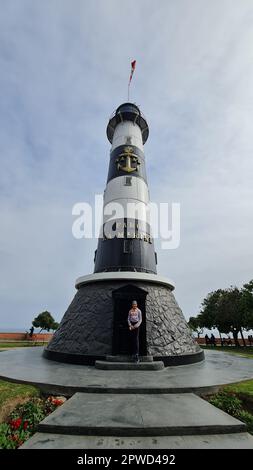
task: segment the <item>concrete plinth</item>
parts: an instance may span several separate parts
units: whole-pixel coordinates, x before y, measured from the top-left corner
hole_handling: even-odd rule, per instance
[[[216,393],[221,385],[232,383],[253,378],[252,360],[232,354],[209,350],[205,352],[206,360],[195,364],[178,367],[167,367],[160,371],[132,371],[128,370],[122,371],[111,370],[110,372],[93,367],[49,361],[42,357],[43,347],[21,348],[0,352],[0,379],[35,385],[45,393],[52,394],[62,394],[70,397],[76,392],[103,393],[142,393],[146,394],[155,393],[184,393],[193,391],[198,394]]]
[[[119,448],[137,449],[230,448],[253,448],[253,438],[245,432],[244,424],[232,418],[190,393],[203,394],[217,392],[221,385],[253,378],[252,360],[231,354],[214,351],[206,351],[206,360],[200,363],[179,367],[168,367],[158,371],[110,370],[100,370],[93,367],[49,361],[42,357],[42,348],[22,348],[1,352],[0,371],[0,378],[16,382],[35,384],[45,393],[74,396],[41,424],[40,431],[21,447],[25,449],[41,449],[45,448],[64,449],[104,449]]]
[[[98,369],[105,370],[126,370],[145,371],[143,370],[150,371],[156,371],[161,370],[165,367],[163,361],[148,362],[148,361],[141,363],[143,362],[137,363],[132,362],[104,361],[96,361],[94,366]]]
[[[113,362],[120,362],[122,363],[127,362],[131,362],[132,360],[132,356],[127,356],[121,355],[123,356],[118,355],[118,356],[109,355],[107,356],[106,357],[106,361]],[[140,356],[139,358],[141,362],[153,362],[153,356]]]
[[[94,394],[76,393],[72,398],[41,422],[38,428],[39,432],[47,432],[80,435],[103,435],[134,436],[190,435],[236,433],[246,431],[245,424],[211,405],[207,402],[193,394],[161,394],[157,395],[127,394]]]

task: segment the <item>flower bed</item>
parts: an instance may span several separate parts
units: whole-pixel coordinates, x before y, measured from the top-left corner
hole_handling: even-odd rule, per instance
[[[40,421],[41,421],[58,407],[64,403],[66,399],[63,397],[56,397],[50,396],[46,398],[33,398],[24,404],[17,406],[11,413],[5,423],[0,424],[0,448],[5,449],[14,449],[19,447],[37,431],[37,427]]]

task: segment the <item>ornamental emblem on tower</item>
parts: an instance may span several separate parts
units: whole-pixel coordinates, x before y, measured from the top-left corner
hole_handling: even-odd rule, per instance
[[[118,170],[121,170],[129,173],[133,172],[138,171],[138,166],[140,165],[140,161],[139,161],[137,156],[134,152],[133,148],[130,146],[125,146],[124,149],[123,153],[121,153],[115,162]]]

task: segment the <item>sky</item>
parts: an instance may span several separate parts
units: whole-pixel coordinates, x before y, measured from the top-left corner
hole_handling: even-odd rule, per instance
[[[131,87],[131,100],[140,106],[148,121],[150,133],[145,149],[150,195],[153,202],[178,202],[181,206],[181,241],[178,249],[162,251],[160,240],[155,240],[158,259],[158,273],[172,279],[176,285],[175,296],[186,317],[197,315],[202,299],[212,290],[242,284],[252,279],[253,185],[253,86],[253,0],[157,0],[84,0],[0,0],[0,85],[1,89],[0,110],[0,330],[29,329],[35,316],[42,311],[49,310],[57,321],[61,319],[75,293],[74,283],[77,277],[93,272],[93,256],[97,243],[95,239],[75,239],[72,235],[72,207],[77,202],[94,202],[94,196],[103,192],[106,183],[110,146],[106,138],[106,127],[111,114],[120,103],[127,101],[127,87],[131,60],[136,60],[137,64]]]

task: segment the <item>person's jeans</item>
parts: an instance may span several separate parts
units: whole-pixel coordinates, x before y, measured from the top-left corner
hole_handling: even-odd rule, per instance
[[[138,356],[139,354],[139,328],[136,328],[130,331],[131,337],[131,351],[133,355]]]

